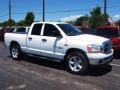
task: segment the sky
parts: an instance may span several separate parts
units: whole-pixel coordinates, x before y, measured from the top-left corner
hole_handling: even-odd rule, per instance
[[[45,0],[45,17],[46,21],[73,21],[80,17],[84,15],[90,15],[90,11],[92,11],[96,6],[100,6],[103,14],[104,8],[104,0]],[[35,14],[35,21],[42,21],[42,0],[11,0],[12,12],[12,19],[14,19],[16,21],[24,20],[25,17],[27,12],[31,11],[32,12]],[[120,0],[107,0],[107,13],[112,17],[113,21],[120,19]],[[8,1],[10,0],[1,0],[0,11],[0,22],[2,22],[6,20],[8,20]]]

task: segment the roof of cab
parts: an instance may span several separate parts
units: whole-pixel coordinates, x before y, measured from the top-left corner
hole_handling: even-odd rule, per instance
[[[65,22],[34,22],[34,24],[38,23],[42,23],[51,24],[68,24]]]

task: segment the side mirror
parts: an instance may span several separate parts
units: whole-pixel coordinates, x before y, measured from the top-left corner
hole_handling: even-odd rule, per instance
[[[61,32],[53,32],[53,35],[58,38],[63,38],[63,36],[59,33]]]

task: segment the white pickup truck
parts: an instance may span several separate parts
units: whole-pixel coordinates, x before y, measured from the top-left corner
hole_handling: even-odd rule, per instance
[[[29,55],[40,57],[42,58],[43,57],[50,60],[59,61],[63,61],[66,63],[67,69],[69,72],[77,74],[81,74],[85,73],[89,65],[96,65],[107,64],[112,61],[113,57],[113,53],[111,41],[108,39],[102,37],[86,34],[83,33],[78,29],[74,26],[66,23],[56,22],[37,22],[32,24],[27,34],[23,33],[6,33],[5,36],[5,45],[8,49],[9,48],[11,56],[13,59],[18,60],[22,58],[23,53],[25,53]]]

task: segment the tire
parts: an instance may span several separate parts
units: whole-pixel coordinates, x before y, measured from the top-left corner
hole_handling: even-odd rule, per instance
[[[74,52],[70,53],[67,57],[66,64],[68,72],[75,74],[85,75],[88,67],[88,61],[84,54],[83,54],[79,52]]]
[[[10,51],[11,57],[15,60],[21,60],[22,54],[21,48],[18,46],[20,45],[14,44],[12,46],[11,44]]]

